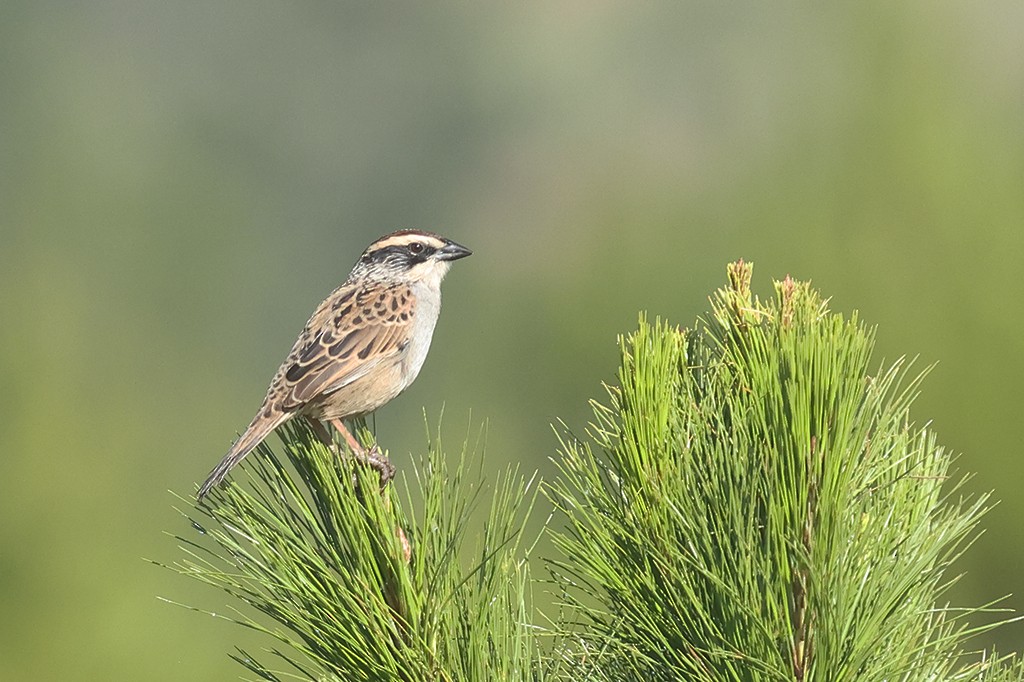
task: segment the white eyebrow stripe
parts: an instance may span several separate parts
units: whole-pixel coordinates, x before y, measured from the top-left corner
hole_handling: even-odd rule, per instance
[[[443,247],[445,242],[436,236],[425,233],[405,233],[407,234],[394,235],[379,241],[374,244],[372,250],[376,251],[390,247],[399,246],[406,246],[411,243],[418,241],[435,248],[439,248]]]

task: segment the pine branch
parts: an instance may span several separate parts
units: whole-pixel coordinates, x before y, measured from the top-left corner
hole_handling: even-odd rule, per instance
[[[874,331],[832,312],[806,282],[777,281],[775,299],[764,304],[750,293],[751,265],[740,262],[729,267],[730,286],[712,299],[712,313],[691,332],[641,318],[637,332],[620,340],[622,362],[618,386],[609,388],[609,405],[594,404],[595,419],[586,440],[562,437],[561,477],[550,487],[549,498],[563,514],[567,529],[553,534],[562,558],[551,563],[566,609],[575,615],[576,659],[594,670],[595,679],[694,680],[952,680],[978,668],[962,665],[964,639],[985,629],[967,623],[980,610],[939,607],[951,582],[950,566],[976,535],[988,498],[966,499],[951,476],[951,459],[928,428],[914,425],[908,412],[924,373],[914,375],[903,360],[872,374],[869,367]]]
[[[394,484],[378,495],[377,473],[342,461],[301,424],[284,428],[280,453],[264,445],[244,465],[250,485],[233,484],[217,489],[191,522],[199,538],[177,537],[187,557],[173,567],[180,572],[220,588],[249,609],[236,609],[235,622],[268,635],[282,647],[271,652],[280,670],[241,650],[233,658],[261,679],[411,680],[532,679],[540,662],[531,627],[530,576],[525,560],[524,527],[535,497],[534,485],[512,469],[499,479],[493,491],[475,554],[466,571],[467,536],[486,492],[469,474],[466,448],[454,465],[447,461],[436,443],[400,495]]]
[[[418,467],[380,494],[376,473],[344,462],[301,425],[283,428],[281,448],[262,446],[241,467],[234,483],[212,492],[209,505],[185,513],[195,533],[178,537],[184,556],[174,570],[224,590],[232,600],[235,622],[264,634],[278,646],[255,656],[239,649],[232,657],[260,680],[570,680],[574,682],[743,681],[1023,682],[1024,664],[1009,658],[964,653],[969,638],[999,624],[972,626],[972,617],[995,606],[956,608],[945,603],[945,593],[958,577],[952,565],[977,536],[989,496],[968,498],[929,425],[915,425],[909,412],[925,374],[903,359],[871,371],[874,330],[833,312],[807,282],[776,281],[774,299],[763,303],[750,291],[751,265],[740,262],[728,268],[729,286],[712,298],[711,312],[688,331],[642,317],[635,333],[621,339],[618,385],[609,387],[607,404],[593,403],[594,421],[583,438],[562,434],[558,477],[545,491],[565,525],[550,535],[559,555],[548,563],[560,615],[546,628],[536,627],[525,525],[535,503],[535,485],[512,468],[487,490],[468,466],[468,446],[450,463],[435,442]]]

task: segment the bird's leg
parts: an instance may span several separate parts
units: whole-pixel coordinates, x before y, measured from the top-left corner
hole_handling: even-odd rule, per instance
[[[307,422],[316,436],[322,443],[330,448],[333,448],[334,444],[332,436],[324,424],[317,419],[310,417],[306,417]]]
[[[340,420],[332,420],[331,422],[343,435],[350,449],[357,460],[363,463],[367,463],[377,469],[376,463],[366,454],[364,449],[344,426]],[[341,458],[346,454],[340,448],[325,425],[320,421],[310,417],[306,418],[314,433],[321,442]],[[379,449],[375,446],[374,450],[379,454]]]
[[[357,460],[372,467],[379,473],[381,492],[394,477],[395,469],[393,464],[381,451],[376,442],[368,452],[353,436],[340,419],[333,419],[329,421],[343,436]],[[398,526],[396,532],[402,547],[405,563],[409,564],[411,560],[411,545],[402,527]],[[316,422],[322,432],[326,434],[326,429],[320,422]]]
[[[349,446],[357,460],[364,464],[368,465],[378,472],[380,476],[380,484],[382,489],[394,478],[395,468],[389,459],[384,455],[376,444],[368,451],[356,440],[340,419],[331,419],[330,423],[339,431]]]

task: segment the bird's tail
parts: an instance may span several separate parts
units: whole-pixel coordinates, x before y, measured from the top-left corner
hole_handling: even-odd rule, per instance
[[[211,472],[197,493],[197,501],[202,500],[211,490],[222,482],[230,470],[240,462],[255,448],[278,426],[293,415],[285,412],[277,412],[270,418],[264,417],[262,409],[219,463]]]

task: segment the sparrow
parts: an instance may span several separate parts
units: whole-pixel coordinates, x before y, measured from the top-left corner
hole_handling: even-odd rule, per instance
[[[382,486],[394,475],[394,468],[376,445],[368,452],[352,435],[343,421],[372,413],[404,391],[417,377],[426,357],[441,307],[440,285],[452,262],[472,254],[468,248],[435,234],[417,230],[400,230],[377,239],[363,252],[344,283],[332,292],[314,311],[287,356],[274,375],[261,406],[255,417],[201,486],[196,497],[200,500],[225,479],[229,471],[281,424],[298,417],[306,419],[325,443],[332,443],[325,422],[333,426],[343,437],[355,457],[380,471]]]

